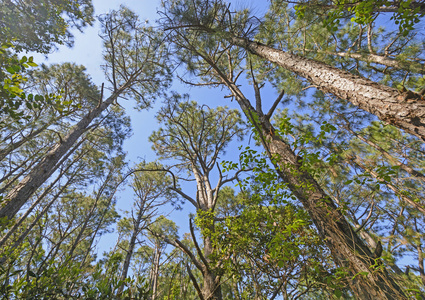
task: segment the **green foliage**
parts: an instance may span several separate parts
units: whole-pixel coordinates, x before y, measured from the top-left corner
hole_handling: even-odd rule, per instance
[[[24,56],[20,59],[15,55],[11,55],[7,49],[15,46],[11,44],[5,44],[0,52],[0,114],[3,122],[4,118],[9,117],[16,121],[23,119],[29,120],[30,116],[29,112],[35,110],[39,110],[44,106],[48,105],[52,107],[61,114],[66,114],[75,109],[81,108],[81,103],[74,104],[72,98],[63,98],[60,94],[64,91],[61,89],[54,92],[46,91],[40,94],[24,91],[25,87],[29,80],[29,76],[34,76],[34,71],[29,72],[29,68],[38,66],[33,60],[33,56],[29,57]]]
[[[80,30],[84,27],[94,22],[92,0],[75,0],[71,1],[65,0],[20,1],[12,0],[0,0],[0,45],[12,41],[14,41],[16,52],[27,51],[33,51],[48,54],[56,44],[65,44],[72,47],[73,41],[73,36],[69,30],[70,28],[75,27]]]
[[[164,33],[151,27],[140,21],[138,16],[128,8],[121,6],[119,10],[108,13],[99,17],[102,27],[101,37],[103,41],[104,47],[103,57],[105,61],[103,67],[105,74],[115,92],[119,87],[126,87],[125,91],[119,96],[123,97],[127,96],[136,100],[138,109],[142,109],[149,108],[155,100],[165,95],[165,90],[170,86],[172,78],[171,73],[173,65],[169,55],[169,50],[164,42]]]
[[[348,16],[352,16],[350,20],[359,24],[364,25],[372,23],[376,17],[376,14],[383,8],[390,8],[393,12],[391,19],[399,27],[399,31],[403,36],[407,36],[410,31],[414,30],[414,26],[420,21],[420,17],[425,13],[420,4],[417,6],[414,0],[404,0],[394,3],[394,1],[380,0],[379,1],[373,0],[362,1],[340,0],[321,3],[317,1],[308,1],[295,5],[296,15],[301,18],[305,17],[305,13],[308,5],[316,6],[316,9],[325,11],[326,18],[324,18],[323,23],[329,30],[334,32],[337,31],[340,25],[340,21]],[[328,9],[330,5],[332,9]]]

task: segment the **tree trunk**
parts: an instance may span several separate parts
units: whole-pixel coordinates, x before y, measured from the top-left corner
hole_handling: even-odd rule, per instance
[[[66,136],[51,149],[38,165],[36,165],[24,179],[11,190],[5,198],[7,203],[0,210],[0,219],[3,218],[12,219],[31,196],[52,174],[56,170],[58,162],[82,135],[86,131],[92,120],[101,114],[109,105],[113,103],[124,90],[125,85],[117,90],[105,101],[99,104],[96,108],[91,111],[73,127],[68,135]]]
[[[61,171],[57,177],[43,192],[31,206],[8,231],[0,240],[0,248],[3,247],[3,246],[11,235],[14,234],[19,227],[26,219],[29,215],[34,209],[44,198],[51,190],[55,185],[62,177],[73,165],[77,160],[75,159],[74,158],[73,162],[68,165],[65,169]],[[70,179],[74,179],[76,172],[74,172],[69,180],[65,186],[69,186]],[[65,158],[66,158],[74,151],[69,151]],[[78,156],[77,159],[78,159],[82,156]],[[73,148],[76,149],[76,147]],[[57,198],[56,196],[55,199]]]
[[[424,262],[424,258],[422,250],[422,245],[419,243],[417,246],[418,257],[419,271],[421,280],[423,285],[425,286],[425,279]]]
[[[120,280],[124,281],[127,277],[128,272],[130,265],[131,260],[134,250],[136,242],[137,236],[139,233],[139,228],[143,214],[143,211],[141,210],[138,215],[135,224],[135,226],[130,239],[129,246],[124,262]],[[122,293],[124,289],[124,284],[121,284],[117,290],[117,294],[120,298]]]
[[[260,135],[262,143],[270,159],[274,162],[279,176],[287,183],[288,187],[299,200],[309,214],[321,237],[331,252],[335,263],[349,272],[348,281],[353,292],[358,299],[407,299],[407,297],[390,275],[383,267],[379,260],[376,263],[374,255],[347,221],[341,211],[324,191],[317,182],[303,167],[302,158],[296,155],[289,146],[278,136],[274,134],[275,130],[269,121],[268,117],[264,116],[261,112],[257,113],[248,100],[234,83],[230,82],[225,75],[221,73],[219,69],[215,68],[232,92],[245,115],[253,123]]]
[[[213,252],[213,246],[210,237],[204,237],[204,255],[209,265],[204,265],[204,270],[202,271],[203,275],[203,284],[202,291],[205,300],[222,300],[222,295],[220,283],[216,275],[212,269],[211,271],[211,262],[209,257]]]
[[[302,169],[302,158],[296,156],[287,144],[286,144],[278,137],[269,133],[262,128],[266,143],[272,157],[279,157],[278,162],[280,175],[288,184],[288,186],[294,194],[302,203],[304,207],[309,213],[321,236],[332,253],[334,259],[339,266],[343,267],[347,267],[350,274],[356,278],[352,280],[349,279],[352,290],[359,299],[392,299],[405,298],[397,284],[393,280],[389,274],[385,271],[374,270],[371,266],[375,265],[373,254],[352,228],[343,215],[330,198],[321,188],[311,175]],[[366,276],[357,274],[367,274]]]
[[[51,125],[51,123],[47,123],[38,129],[33,131],[26,136],[22,137],[23,138],[16,142],[12,142],[4,149],[0,150],[0,161],[2,160],[13,151],[17,149],[28,141],[36,136],[47,128]]]
[[[160,247],[159,242],[157,242],[155,244],[155,250],[153,267],[152,278],[152,282],[151,286],[152,292],[152,300],[155,300],[157,295],[158,282],[159,274],[159,270],[161,251]]]
[[[251,53],[263,58],[297,74],[297,75],[305,78],[324,93],[331,93],[337,97],[348,101],[362,109],[375,115],[383,121],[402,129],[411,134],[415,135],[425,141],[425,101],[423,95],[418,94],[411,91],[402,93],[395,89],[352,74],[346,71],[333,67],[321,62],[316,61],[295,55],[243,38],[228,35],[226,39],[233,44],[244,48]]]

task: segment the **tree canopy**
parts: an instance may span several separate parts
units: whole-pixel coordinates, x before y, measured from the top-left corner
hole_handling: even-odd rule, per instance
[[[139,12],[123,6],[94,18],[91,0],[65,1],[2,1],[0,7],[0,282],[0,299],[199,299],[203,300],[248,299],[421,299],[425,297],[425,207],[424,196],[425,172],[425,66],[423,25],[425,9],[423,1],[294,1],[272,0],[261,3],[264,13],[223,0],[161,0],[154,26],[140,18]],[[62,45],[73,46],[73,32],[94,24],[99,24],[105,82],[97,86],[86,68],[70,57],[69,62],[37,64],[26,50],[48,55]],[[158,123],[134,127],[148,115],[148,108]]]

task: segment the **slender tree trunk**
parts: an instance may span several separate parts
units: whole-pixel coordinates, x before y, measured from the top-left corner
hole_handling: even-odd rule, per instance
[[[61,178],[81,156],[79,155],[78,157],[63,170],[60,173],[57,177],[43,192],[31,206],[19,219],[0,240],[0,248],[3,247],[3,246],[11,235],[14,234],[19,227],[26,219],[34,209],[44,198]],[[71,179],[73,179],[77,173],[75,171],[65,186],[68,186]],[[74,151],[70,151],[66,156],[65,158],[66,158]],[[73,148],[76,149],[76,147]]]
[[[49,151],[39,164],[35,166],[25,178],[11,190],[5,198],[7,202],[0,210],[0,219],[3,218],[12,219],[31,196],[53,173],[58,162],[82,135],[86,131],[92,120],[101,114],[124,90],[127,86],[123,86],[116,91],[105,101],[99,104],[96,108],[91,111],[73,127],[67,136],[66,136]]]
[[[31,139],[36,136],[50,126],[51,124],[50,125],[49,123],[44,125],[38,129],[33,131],[26,136],[23,137],[23,138],[16,142],[12,142],[4,149],[0,150],[0,161],[2,160],[13,151],[17,149]]]
[[[369,63],[379,64],[396,69],[409,71],[410,72],[421,74],[425,74],[425,68],[424,64],[417,62],[412,61],[406,62],[402,62],[389,57],[384,56],[375,54],[367,53],[364,54],[347,52],[325,52],[326,54],[331,55],[336,55],[336,56],[352,58]],[[316,50],[311,50],[314,51]]]
[[[152,280],[152,300],[155,300],[158,292],[157,291],[158,286],[159,270],[160,261],[161,251],[160,247],[159,242],[156,242],[155,245],[155,250],[153,267]]]
[[[111,170],[100,188],[98,190],[95,202],[89,212],[85,218],[85,219],[82,226],[79,226],[80,228],[79,232],[69,251],[68,252],[68,258],[65,263],[65,266],[72,258],[73,254],[84,234],[86,230],[90,220],[92,219],[93,214],[97,207],[98,203],[99,200],[107,184],[108,184],[112,177],[112,170]]]
[[[331,93],[341,99],[346,100],[362,109],[375,115],[383,121],[402,129],[411,134],[415,135],[425,141],[425,99],[422,95],[409,91],[402,94],[396,89],[374,82],[370,80],[350,73],[323,63],[278,50],[260,43],[243,38],[227,35],[227,40],[231,43],[237,46],[242,47],[251,53],[263,58],[293,72],[299,76],[306,78],[312,84],[325,93]]]
[[[124,281],[127,277],[128,272],[130,265],[131,259],[133,255],[136,242],[139,231],[140,224],[143,216],[143,210],[140,210],[135,223],[135,226],[130,239],[129,245],[124,262],[120,280]],[[117,291],[117,295],[120,297],[124,289],[124,285],[120,285]]]
[[[425,279],[424,262],[424,255],[422,251],[422,246],[423,245],[419,244],[417,246],[418,257],[419,271],[421,280],[423,285],[425,286]]]

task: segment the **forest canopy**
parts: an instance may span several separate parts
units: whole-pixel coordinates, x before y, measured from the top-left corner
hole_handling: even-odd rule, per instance
[[[423,299],[425,295],[424,243],[425,239],[425,77],[425,2],[412,0],[390,1],[315,0],[297,1],[272,0],[258,4],[260,8],[223,0],[161,0],[153,20],[142,20],[142,12],[122,5],[95,17],[96,1],[26,1],[0,0],[0,269],[0,299],[258,299]],[[103,49],[88,49],[102,58],[103,84],[96,84],[86,66],[78,64],[78,53],[67,62],[44,64],[33,58],[38,52],[48,57],[63,45],[73,48],[75,31],[98,25]]]

